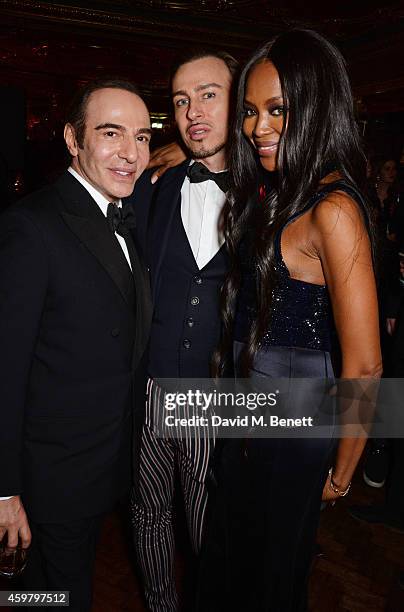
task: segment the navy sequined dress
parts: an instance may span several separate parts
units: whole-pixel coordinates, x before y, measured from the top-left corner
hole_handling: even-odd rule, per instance
[[[320,438],[310,434],[298,435],[292,430],[289,437],[279,437],[268,434],[264,438],[251,436],[247,440],[231,440],[223,448],[218,479],[219,484],[215,509],[201,574],[202,584],[198,612],[248,611],[253,612],[306,612],[308,576],[314,548],[323,488],[335,452],[334,429],[334,415],[331,410],[328,433]],[[273,291],[270,327],[262,340],[250,373],[253,385],[268,384],[270,378],[290,378],[290,414],[308,415],[317,411],[306,384],[304,393],[292,379],[305,379],[313,388],[328,387],[334,376],[330,356],[334,332],[331,304],[326,286],[292,279],[281,255],[281,230],[275,241],[277,283]],[[256,312],[256,275],[251,266],[252,258],[245,242],[242,255],[243,268],[235,321],[234,357],[236,365]],[[360,203],[360,195],[342,180],[325,186],[314,196],[303,210],[289,219],[290,224],[333,191],[344,191]]]
[[[327,185],[313,196],[303,210],[293,215],[275,237],[275,249],[277,284],[273,291],[272,300],[271,323],[261,342],[262,351],[274,346],[302,348],[330,352],[334,342],[334,329],[331,305],[326,285],[319,285],[292,278],[282,256],[281,247],[281,239],[283,230],[322,200],[329,192],[338,190],[347,192],[351,197],[355,193],[345,182],[340,181]],[[257,278],[255,270],[251,266],[251,258],[248,253],[248,245],[244,243],[241,248],[242,280],[238,298],[235,318],[234,339],[241,343],[246,341],[252,322],[256,315],[256,290]]]

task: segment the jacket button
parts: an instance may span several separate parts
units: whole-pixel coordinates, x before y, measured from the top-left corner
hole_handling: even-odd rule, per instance
[[[188,317],[186,320],[186,323],[188,327],[193,327],[194,325],[194,319],[192,317]]]
[[[115,328],[111,330],[111,334],[114,338],[115,337],[119,336],[120,332],[120,329],[119,328]]]
[[[185,349],[187,349],[191,348],[191,341],[187,339],[184,339],[183,341],[183,345]]]
[[[195,275],[193,279],[195,283],[199,285],[202,284],[202,279],[199,275]]]
[[[196,297],[192,297],[190,301],[191,305],[195,306],[199,304],[199,298],[195,296]]]

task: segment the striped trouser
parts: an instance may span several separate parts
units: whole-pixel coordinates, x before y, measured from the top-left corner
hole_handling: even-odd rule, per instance
[[[150,612],[176,612],[178,608],[178,600],[175,586],[174,567],[174,540],[172,514],[173,510],[174,482],[175,463],[178,466],[181,486],[184,498],[188,529],[193,550],[197,555],[200,550],[207,500],[207,489],[206,482],[209,466],[209,461],[214,445],[211,431],[203,428],[193,429],[191,435],[184,438],[176,437],[175,430],[170,430],[168,436],[163,438],[157,436],[154,430],[153,424],[164,409],[164,391],[149,378],[147,389],[146,415],[142,433],[139,481],[138,490],[132,501],[132,520],[134,528],[136,552],[143,576],[147,604]]]

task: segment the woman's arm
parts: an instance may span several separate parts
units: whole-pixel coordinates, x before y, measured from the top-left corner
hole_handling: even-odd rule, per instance
[[[332,305],[335,323],[342,355],[341,379],[374,379],[381,377],[382,367],[379,334],[379,320],[376,287],[372,261],[370,241],[359,205],[346,194],[336,192],[331,194],[316,207],[312,217],[314,236],[313,245],[317,252],[321,262]],[[366,433],[358,437],[344,437],[340,440],[332,476],[333,482],[342,491],[348,487],[366,442]],[[339,494],[333,491],[328,480],[324,488],[323,500],[337,499]]]

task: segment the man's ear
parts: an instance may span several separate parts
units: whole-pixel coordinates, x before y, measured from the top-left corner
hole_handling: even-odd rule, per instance
[[[69,152],[72,157],[77,157],[79,148],[77,143],[75,131],[74,127],[70,123],[66,123],[64,130],[64,138]]]

